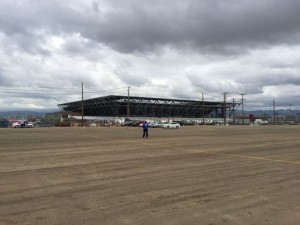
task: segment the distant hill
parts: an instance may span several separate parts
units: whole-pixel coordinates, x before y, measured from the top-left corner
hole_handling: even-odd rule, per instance
[[[40,118],[44,117],[46,112],[27,111],[3,111],[5,112],[0,112],[0,118],[29,118],[31,117],[36,118]]]
[[[41,118],[45,117],[46,113],[54,112],[58,111],[54,109],[55,110],[47,110],[38,112],[36,111],[8,111],[0,112],[0,118],[31,118],[29,117],[37,118]],[[266,115],[266,114],[270,116],[273,115],[273,110],[258,110],[246,111],[245,109],[244,113],[247,115],[248,114],[253,114],[256,116]],[[290,110],[286,110],[280,109],[275,112],[279,115],[290,115],[291,113],[291,111]],[[295,115],[300,115],[300,110],[292,110],[292,114]],[[241,110],[237,110],[236,113],[241,113]]]
[[[264,115],[272,115],[274,114],[273,110],[254,110],[252,111],[245,111],[245,114]],[[289,110],[279,109],[280,110],[275,110],[276,114],[281,115],[285,115],[285,116],[293,114],[293,115],[297,115],[298,114],[299,116],[300,110],[291,110],[293,111]],[[237,111],[240,112],[240,110]]]

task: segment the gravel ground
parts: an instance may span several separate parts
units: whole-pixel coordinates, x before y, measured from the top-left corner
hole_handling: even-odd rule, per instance
[[[224,224],[237,225],[300,225],[300,126],[196,126],[177,129],[149,129],[149,139],[142,139],[142,128],[107,127],[89,128],[46,128],[0,129],[0,225],[40,225],[97,225],[101,224],[110,225],[160,225],[219,225]]]

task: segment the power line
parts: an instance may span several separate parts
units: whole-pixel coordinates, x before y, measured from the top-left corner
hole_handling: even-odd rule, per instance
[[[25,95],[35,94],[48,95],[61,95],[65,94],[76,95],[80,95],[81,90],[81,86],[69,87],[65,87],[48,85],[38,84],[30,84],[8,83],[2,83],[1,86],[2,93]],[[105,94],[106,95],[124,95],[124,96],[128,94],[127,87],[121,87],[108,89],[104,90],[100,90],[95,88],[90,88],[85,85],[85,95],[87,99],[90,96],[94,96],[98,94],[101,95]],[[176,96],[168,94],[151,94],[150,98],[151,97],[162,98],[173,98],[187,100],[193,100],[197,101],[199,97],[193,97],[185,95],[176,95]],[[131,96],[141,97],[145,97],[145,93],[142,94],[138,92],[134,92],[134,88],[132,88]],[[217,100],[211,99],[206,99],[213,102]]]
[[[35,88],[34,90],[39,90],[50,89],[61,90],[59,89],[66,90],[71,90],[78,91],[79,89],[80,88],[76,86],[70,87],[52,86],[41,85],[37,84],[10,84],[2,83],[0,86],[5,87],[1,89],[4,90],[20,90],[19,88],[23,89],[21,90],[26,90],[26,88]],[[124,87],[109,89],[105,90],[101,90],[93,88],[88,89],[88,92],[94,92],[96,93],[101,92],[105,92],[117,90],[128,88],[124,86]],[[31,90],[33,89],[29,89]],[[10,88],[11,87],[13,88]]]
[[[48,95],[49,93],[54,94],[63,94],[67,93],[71,94],[75,94],[79,93],[79,88],[66,89],[62,90],[61,89],[60,87],[51,88],[49,87],[42,89],[41,88],[37,89],[31,89],[22,87],[21,89],[19,88],[13,88],[6,87],[4,88],[0,89],[6,93],[17,94],[30,94],[45,93],[45,91]],[[86,90],[85,93],[94,94],[101,93],[116,92],[116,90],[120,90],[124,88],[114,88],[116,89],[101,90],[103,91],[97,90]]]

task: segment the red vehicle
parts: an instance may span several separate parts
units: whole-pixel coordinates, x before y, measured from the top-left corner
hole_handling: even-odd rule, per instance
[[[136,121],[134,124],[135,127],[142,126],[144,122],[145,121]]]

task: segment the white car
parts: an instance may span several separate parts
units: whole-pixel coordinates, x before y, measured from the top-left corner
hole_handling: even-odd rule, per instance
[[[21,122],[16,122],[12,124],[11,127],[16,128],[20,128],[21,126]]]
[[[156,125],[156,127],[161,128],[163,128],[165,124],[169,123],[167,122],[158,122]]]
[[[163,128],[176,128],[176,129],[180,128],[180,124],[176,122],[170,122],[168,123],[164,123],[162,127]]]
[[[34,122],[28,122],[28,126],[29,128],[33,128],[35,126]]]
[[[31,122],[28,123],[27,121],[20,121],[13,123],[11,126],[11,127],[16,128],[33,128],[34,126],[35,125]]]

